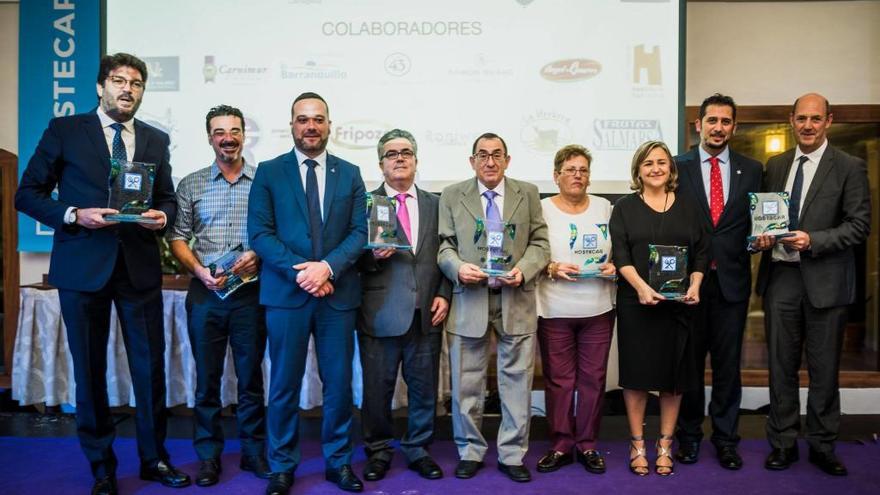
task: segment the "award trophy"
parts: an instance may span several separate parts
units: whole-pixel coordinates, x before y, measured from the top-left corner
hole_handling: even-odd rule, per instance
[[[223,255],[208,266],[212,277],[216,277],[225,275],[227,279],[223,288],[213,291],[221,300],[225,299],[243,285],[258,280],[258,275],[248,275],[243,277],[233,273],[232,268],[239,259],[245,252],[242,244],[238,244],[235,248]]]
[[[649,284],[656,292],[670,300],[683,300],[689,285],[687,270],[688,247],[679,246],[669,246],[649,244]]]
[[[156,166],[148,163],[123,161],[116,159],[110,159],[111,171],[109,177],[109,195],[108,208],[117,209],[119,213],[104,216],[105,220],[120,222],[132,222],[148,224],[160,223],[158,219],[140,216],[150,208],[152,201],[152,192]]]
[[[474,242],[478,250],[483,253],[481,271],[492,277],[511,278],[509,274],[513,267],[512,257],[510,250],[516,235],[516,225],[503,222],[486,220],[478,218],[476,222],[474,237]]]
[[[749,198],[752,224],[751,233],[747,240],[753,241],[760,235],[772,235],[777,239],[795,235],[788,230],[789,208],[789,194],[785,192],[753,193],[749,192]]]
[[[366,197],[367,213],[368,239],[364,249],[381,249],[386,248],[411,249],[411,245],[401,241],[398,235],[398,226],[396,212],[396,199],[376,194],[367,193]]]
[[[615,275],[608,276],[601,273],[601,265],[610,260],[611,243],[609,236],[607,224],[594,224],[595,228],[585,232],[579,232],[576,224],[570,222],[568,231],[569,245],[569,262],[580,267],[580,273],[568,275],[573,278],[579,279],[602,278],[612,280],[617,279]]]

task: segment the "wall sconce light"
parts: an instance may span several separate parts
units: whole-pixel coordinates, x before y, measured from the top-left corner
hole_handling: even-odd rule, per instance
[[[768,153],[778,153],[784,151],[785,147],[786,137],[784,134],[769,134],[765,136],[765,151]]]

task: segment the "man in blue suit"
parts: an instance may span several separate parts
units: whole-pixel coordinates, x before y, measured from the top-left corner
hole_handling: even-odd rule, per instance
[[[363,485],[351,469],[352,446],[350,436],[352,417],[351,365],[353,353],[356,312],[361,300],[360,280],[354,266],[366,243],[365,188],[358,167],[325,152],[330,132],[329,109],[323,98],[316,93],[303,93],[293,101],[291,122],[294,150],[259,165],[250,192],[248,212],[248,230],[251,247],[263,261],[261,272],[260,303],[265,305],[271,368],[267,426],[270,466],[273,472],[266,493],[270,495],[286,495],[293,483],[293,473],[300,461],[298,407],[310,335],[314,335],[318,363],[323,383],[323,412],[322,445],[326,466],[325,477],[345,491],[363,491]]]
[[[136,427],[142,479],[160,481],[163,485],[175,487],[189,486],[190,478],[171,465],[164,444],[166,429],[163,313],[160,256],[156,235],[175,222],[176,204],[169,162],[169,135],[134,118],[146,86],[147,70],[143,61],[129,54],[119,53],[102,57],[97,81],[98,109],[87,113],[52,119],[23,175],[16,196],[16,209],[55,229],[48,282],[58,288],[62,315],[73,360],[76,385],[76,417],[79,440],[95,477],[92,494],[113,494],[117,492],[115,473],[117,462],[112,445],[116,433],[106,391],[106,358],[110,324],[111,304],[115,304],[120,319],[136,401]],[[110,158],[155,164],[156,168],[151,209],[142,214],[157,223],[116,223],[103,217],[118,211],[107,208]],[[57,199],[50,194],[57,185]]]

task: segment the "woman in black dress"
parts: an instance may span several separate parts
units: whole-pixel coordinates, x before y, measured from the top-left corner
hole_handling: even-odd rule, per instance
[[[677,172],[670,152],[664,142],[650,141],[641,145],[634,155],[631,168],[633,194],[621,198],[616,204],[611,216],[610,225],[614,256],[620,277],[617,296],[619,369],[631,434],[630,469],[634,474],[645,475],[649,472],[643,435],[643,420],[649,391],[660,391],[661,433],[656,445],[655,471],[662,476],[673,473],[672,443],[682,392],[696,385],[691,334],[692,306],[699,303],[699,288],[708,265],[708,237],[696,215],[696,207],[675,193],[677,182]],[[689,288],[681,301],[670,301],[648,285],[649,246],[653,245],[686,246],[688,251]]]

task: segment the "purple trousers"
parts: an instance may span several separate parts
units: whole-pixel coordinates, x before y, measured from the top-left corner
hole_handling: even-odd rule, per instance
[[[607,365],[615,318],[614,310],[596,316],[583,318],[539,318],[538,333],[545,386],[545,403],[553,450],[568,453],[575,447],[581,452],[595,449],[601,417],[605,389]]]

